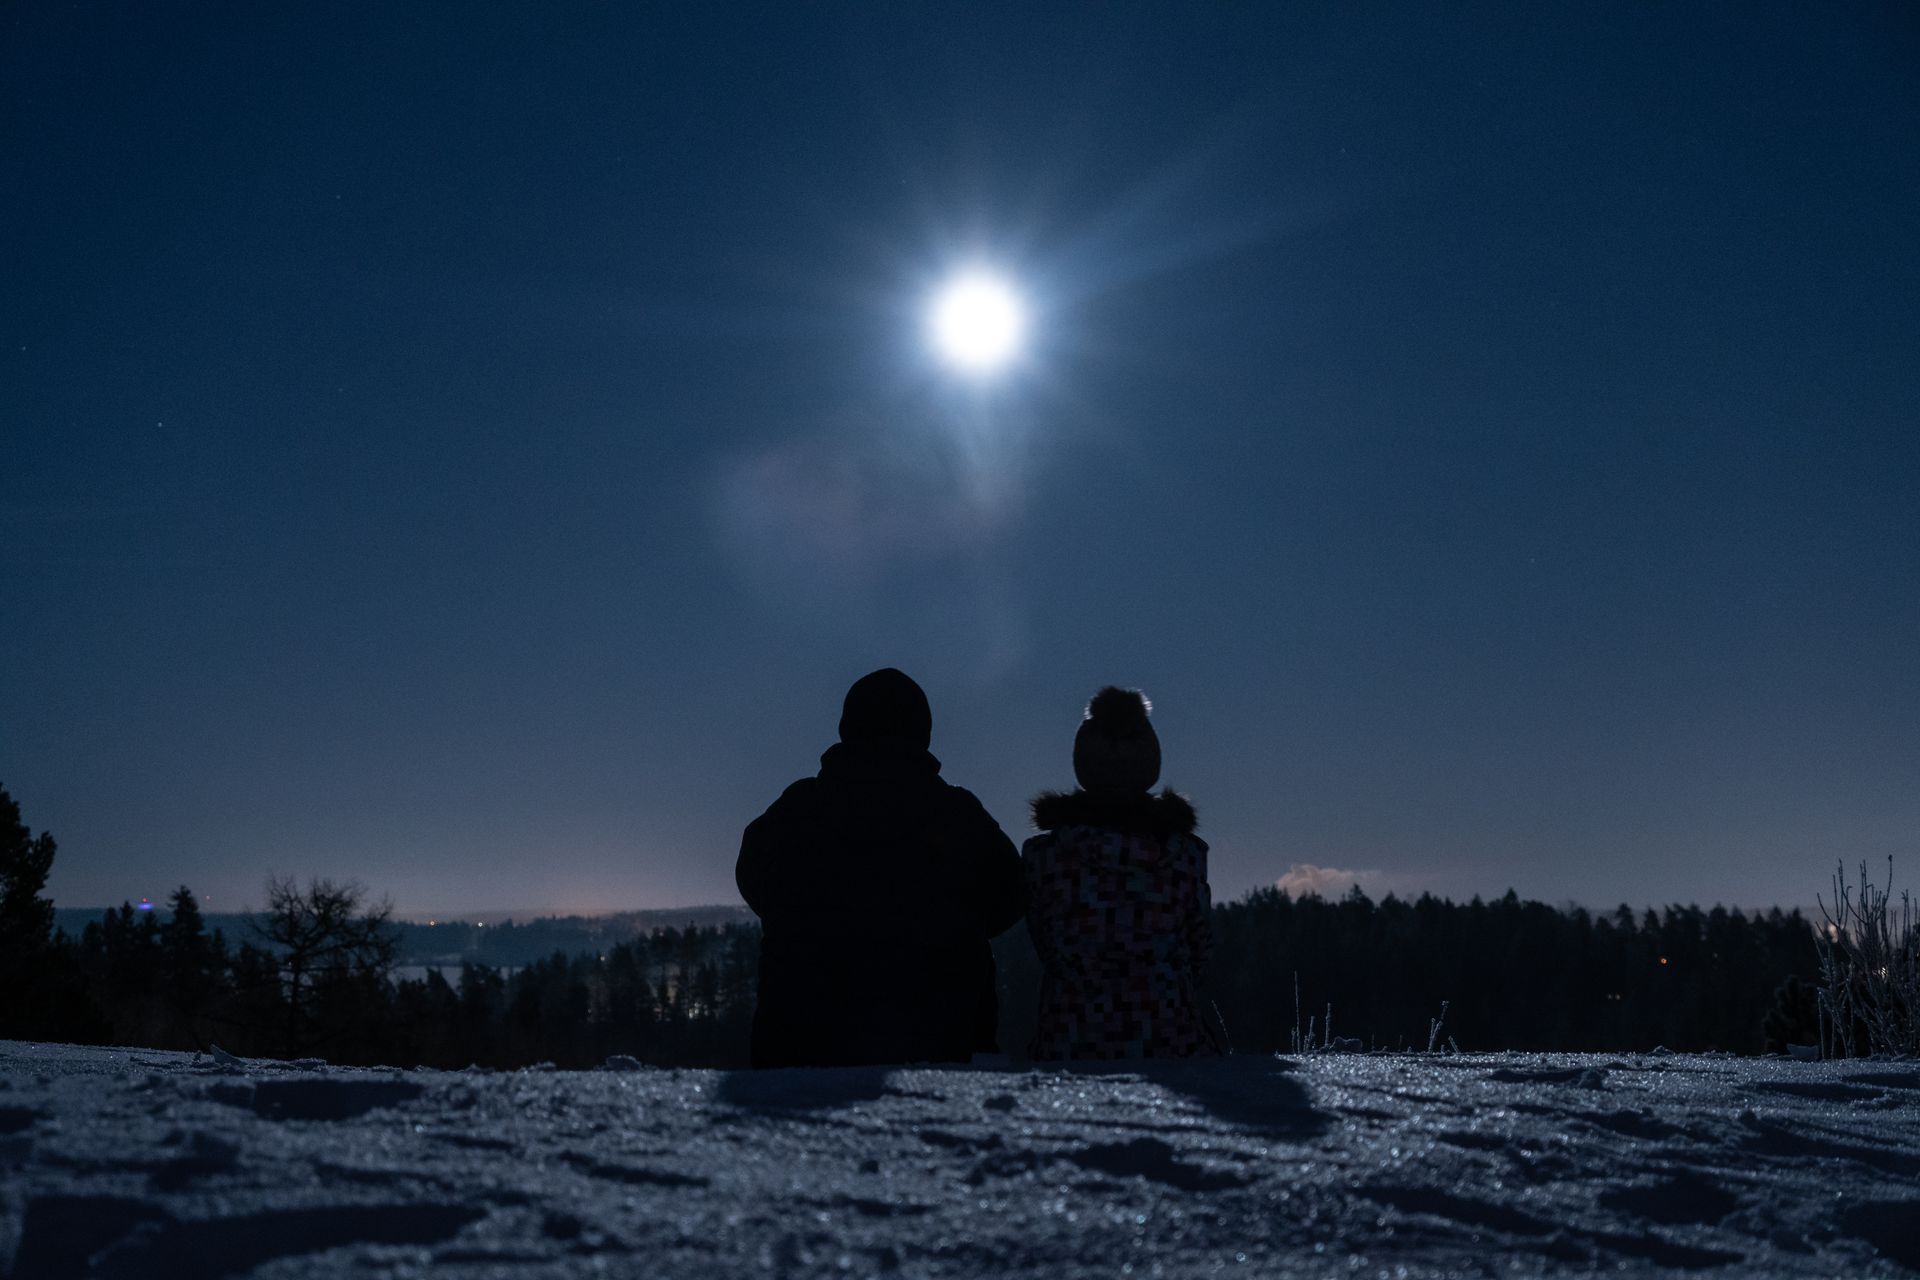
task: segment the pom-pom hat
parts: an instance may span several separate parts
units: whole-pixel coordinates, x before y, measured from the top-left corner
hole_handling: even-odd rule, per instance
[[[1141,691],[1108,686],[1100,690],[1090,702],[1074,741],[1073,762],[1076,779],[1088,792],[1128,793],[1149,791],[1160,776],[1161,748],[1149,719],[1150,705]]]

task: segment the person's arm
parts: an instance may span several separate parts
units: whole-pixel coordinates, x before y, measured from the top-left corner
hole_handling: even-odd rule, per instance
[[[994,838],[991,849],[984,857],[985,864],[983,918],[985,934],[992,939],[1017,924],[1026,914],[1028,902],[1025,868],[1012,842],[996,825],[993,829]]]
[[[961,816],[968,830],[965,846],[970,868],[977,928],[986,938],[996,937],[1019,922],[1027,910],[1027,888],[1025,867],[1011,839],[971,793],[955,787]]]
[[[775,894],[767,814],[763,813],[745,828],[736,865],[736,885],[744,901],[753,912],[764,919],[768,912]]]
[[[807,779],[793,785],[760,816],[746,827],[736,865],[736,884],[745,902],[764,922],[773,917],[789,916],[806,909],[805,895],[817,884],[817,877],[810,875],[804,860],[792,846],[792,810]]]
[[[1186,839],[1192,849],[1193,886],[1187,905],[1185,935],[1189,958],[1189,973],[1197,985],[1203,979],[1212,948],[1210,887],[1207,875],[1208,844],[1196,836],[1188,835]]]
[[[1055,836],[1048,831],[1028,839],[1023,848],[1021,856],[1028,899],[1027,923],[1030,937],[1045,970],[1056,971],[1062,967],[1062,958],[1059,953],[1056,914],[1059,895],[1049,892],[1048,882],[1053,860]]]

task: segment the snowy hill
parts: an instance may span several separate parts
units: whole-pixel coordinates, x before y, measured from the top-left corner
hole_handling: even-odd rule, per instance
[[[1589,1272],[1882,1276],[1920,1268],[1920,1062],[1801,1063],[1717,1057],[1516,1055],[1245,1058],[1108,1072],[882,1069],[741,1074],[649,1070],[474,1072],[355,1070],[151,1052],[0,1043],[0,1273],[21,1280],[83,1276],[1236,1276],[1550,1275]]]

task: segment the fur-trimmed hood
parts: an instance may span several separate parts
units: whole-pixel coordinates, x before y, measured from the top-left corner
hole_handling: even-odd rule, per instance
[[[1163,836],[1194,833],[1198,818],[1189,800],[1168,788],[1156,794],[1144,792],[1116,795],[1093,794],[1081,789],[1070,792],[1043,792],[1030,803],[1034,825],[1043,832],[1079,826]]]

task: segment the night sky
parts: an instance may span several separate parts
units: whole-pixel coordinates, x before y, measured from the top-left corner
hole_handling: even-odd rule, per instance
[[[1111,681],[1151,695],[1170,782],[1197,803],[1219,899],[1270,882],[1612,903],[1809,903],[1838,859],[1920,858],[1920,23],[1908,5],[1454,6],[1098,6],[186,5],[9,5],[0,37],[0,781],[61,847],[49,890],[66,907],[194,888],[216,912],[258,902],[270,871],[358,878],[411,914],[486,909],[611,909],[731,901],[739,831],[830,743],[847,683],[894,664],[927,687],[944,769],[1021,839],[1032,792],[1071,784],[1070,740],[1086,697]],[[933,356],[924,318],[940,280],[968,265],[1000,270],[1031,307],[1029,342],[997,376],[966,376]]]

